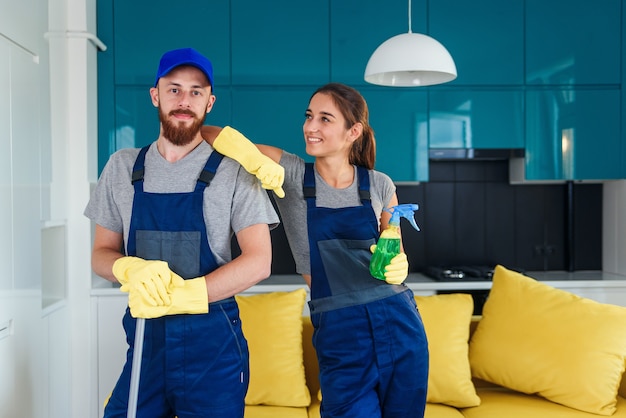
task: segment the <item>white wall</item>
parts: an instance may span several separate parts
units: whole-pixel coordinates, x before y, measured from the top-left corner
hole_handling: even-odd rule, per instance
[[[622,180],[604,183],[603,190],[603,258],[602,263],[604,271],[615,274],[626,275],[626,180]]]
[[[0,280],[0,417],[40,418],[49,417],[95,417],[96,401],[91,395],[92,361],[90,315],[91,272],[89,262],[91,236],[89,221],[81,215],[89,196],[89,180],[96,178],[96,117],[96,47],[82,35],[95,32],[95,0],[24,0],[4,5],[0,14],[0,154]]]
[[[0,191],[0,263],[2,269],[0,276],[0,331],[0,370],[0,417],[46,417],[49,409],[47,390],[50,373],[48,358],[48,318],[42,314],[41,222],[49,213],[49,205],[43,200],[50,180],[50,160],[43,161],[42,151],[50,147],[49,116],[48,49],[43,34],[47,28],[47,4],[31,0],[3,8],[0,18],[0,86]]]

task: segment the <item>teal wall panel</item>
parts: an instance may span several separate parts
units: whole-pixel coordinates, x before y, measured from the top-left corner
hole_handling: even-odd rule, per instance
[[[458,77],[449,85],[522,85],[524,80],[524,13],[522,0],[478,0],[474,1],[458,0],[437,0],[429,2],[428,21],[429,34],[442,43],[452,55],[457,67]]]
[[[620,83],[621,32],[622,28],[621,17],[622,0],[603,0],[591,2],[587,0],[563,0],[559,1],[525,0],[526,8],[526,83],[531,84],[553,85],[610,84]]]
[[[159,126],[158,111],[152,104],[147,86],[142,87],[134,86],[120,86],[116,89],[115,100],[116,104],[115,113],[115,126],[114,137],[115,149],[119,149],[131,147],[142,147],[156,140],[159,134]]]
[[[340,1],[331,1],[330,28],[330,52],[331,80],[346,83],[356,87],[369,85],[364,81],[364,73],[369,58],[379,45],[391,37],[408,32],[408,3],[403,0],[389,0],[385,3],[385,7],[381,7],[381,3],[376,1],[344,0]],[[424,32],[426,24],[425,1],[413,1],[412,8],[413,13],[412,24],[413,32]]]
[[[485,90],[456,89],[452,90],[431,90],[429,96],[430,147],[437,148],[500,148],[524,148],[523,93],[518,90]]]
[[[141,147],[155,141],[159,134],[159,127],[158,110],[153,106],[149,94],[149,86],[119,86],[115,93],[115,128],[108,134],[115,150],[130,147]],[[210,113],[206,115],[205,124],[222,126],[230,124],[231,102],[229,92],[217,94],[217,99]]]
[[[275,146],[306,158],[304,139],[302,127],[304,122],[304,118],[309,99],[314,90],[310,88],[241,88],[234,89],[232,99],[233,119],[231,124],[255,142]]]
[[[98,96],[97,100],[98,106],[98,173],[100,173],[109,156],[116,150],[115,143],[115,92],[116,88],[115,83],[114,54],[115,48],[108,48],[106,51],[98,53],[98,76],[97,80],[98,90]],[[96,2],[98,22],[98,37],[108,46],[113,45],[114,33],[113,4],[113,0],[100,0]]]
[[[599,90],[565,89],[532,90],[527,93],[526,131],[527,135],[526,160],[526,178],[530,180],[556,180],[609,179],[621,177],[620,96],[621,92],[616,89]]]
[[[150,2],[114,1],[114,46],[112,52],[115,56],[115,83],[120,84],[137,84],[154,85],[156,71],[162,53],[170,49],[194,47],[204,54],[212,61],[217,88],[221,85],[230,84],[230,0],[214,0],[208,1],[194,0],[186,2],[184,8],[176,5],[170,1],[154,0]]]
[[[377,144],[377,157],[376,168],[384,172],[396,181],[428,181],[428,151],[427,94],[425,90],[413,89],[378,89],[370,87],[360,89],[367,101],[370,113],[370,124],[374,130]]]
[[[322,84],[329,81],[330,72],[329,51],[329,15],[328,2],[322,2],[299,0],[277,0],[270,3],[253,0],[232,0],[232,80],[234,85],[272,85]]]
[[[184,5],[193,15],[182,14],[171,3],[158,0],[149,3],[117,0],[98,0],[98,35],[110,48],[98,54],[99,168],[103,167],[110,154],[122,146],[138,146],[157,137],[156,111],[149,102],[148,89],[152,86],[160,54],[169,49],[192,45],[214,61],[217,103],[205,123],[234,126],[255,139],[304,155],[301,130],[304,111],[311,93],[321,85],[333,80],[354,86],[364,94],[371,109],[371,121],[380,143],[377,168],[390,174],[397,181],[426,181],[428,177],[428,147],[526,148],[528,179],[626,178],[626,148],[622,126],[626,96],[621,90],[624,66],[623,0],[601,0],[592,4],[584,0],[513,0],[507,3],[495,0],[413,0],[411,19],[413,32],[426,33],[443,43],[454,56],[459,78],[445,85],[416,88],[390,88],[366,84],[362,76],[371,53],[386,39],[408,31],[408,3],[401,0],[391,0],[383,6],[377,0],[327,0],[323,2],[279,0],[270,4],[251,0],[192,0]],[[579,99],[574,107],[576,141],[574,170],[563,173],[563,156],[555,117],[565,112],[556,101],[563,87],[571,87]],[[601,153],[591,138],[600,138]]]

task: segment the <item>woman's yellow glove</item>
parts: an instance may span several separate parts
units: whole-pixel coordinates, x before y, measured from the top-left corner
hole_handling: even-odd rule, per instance
[[[199,314],[208,313],[208,296],[205,277],[204,276],[193,279],[182,280],[182,285],[175,287],[170,294],[171,304],[155,306],[145,299],[143,293],[132,290],[129,293],[129,305],[132,316],[136,318],[144,318],[148,319],[161,317],[166,315],[183,314]]]
[[[400,284],[404,282],[408,276],[409,266],[407,257],[405,253],[401,252],[390,260],[389,264],[385,265],[385,281],[390,284]],[[374,244],[370,246],[370,250],[373,254],[376,249],[376,245]]]
[[[261,153],[257,147],[248,139],[238,131],[226,125],[213,142],[213,146],[218,152],[239,162],[247,172],[256,176],[261,182],[263,189],[273,190],[276,195],[281,199],[285,194],[282,188],[284,180],[284,168],[270,158]]]
[[[409,265],[407,257],[405,253],[399,253],[398,255],[391,259],[390,263],[385,267],[385,282],[392,284],[400,284],[404,282],[408,276]]]
[[[138,257],[128,256],[117,259],[113,265],[112,272],[121,285],[120,291],[127,292],[135,291],[140,293],[142,298],[148,303],[154,306],[163,305],[168,305],[171,303],[170,296],[172,290],[176,287],[182,286],[183,279],[179,276],[170,270],[167,262],[156,260],[146,260]]]

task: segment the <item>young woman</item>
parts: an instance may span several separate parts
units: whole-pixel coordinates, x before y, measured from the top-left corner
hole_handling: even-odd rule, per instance
[[[359,92],[344,84],[332,83],[318,88],[311,97],[305,115],[303,129],[307,155],[315,157],[315,163],[306,163],[302,158],[271,146],[257,145],[261,152],[284,168],[284,198],[276,199],[298,272],[303,275],[311,290],[310,311],[314,330],[313,341],[319,360],[322,396],[321,417],[395,417],[422,417],[425,405],[428,374],[428,352],[426,336],[411,290],[402,283],[408,274],[408,263],[404,252],[395,257],[387,267],[386,281],[378,280],[371,276],[368,268],[371,255],[371,247],[388,223],[391,214],[382,210],[398,204],[394,183],[388,176],[373,169],[376,149],[373,130],[369,125],[367,104]],[[219,151],[241,162],[249,171],[253,172],[263,163],[249,164],[258,151],[241,134],[227,127],[215,138],[217,130],[204,127],[203,136]],[[274,184],[270,186],[263,186],[283,191]]]

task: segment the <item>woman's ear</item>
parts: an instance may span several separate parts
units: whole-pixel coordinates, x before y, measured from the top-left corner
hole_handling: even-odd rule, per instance
[[[352,141],[354,141],[361,137],[363,133],[363,127],[362,123],[358,122],[357,121],[350,129],[350,136]]]

